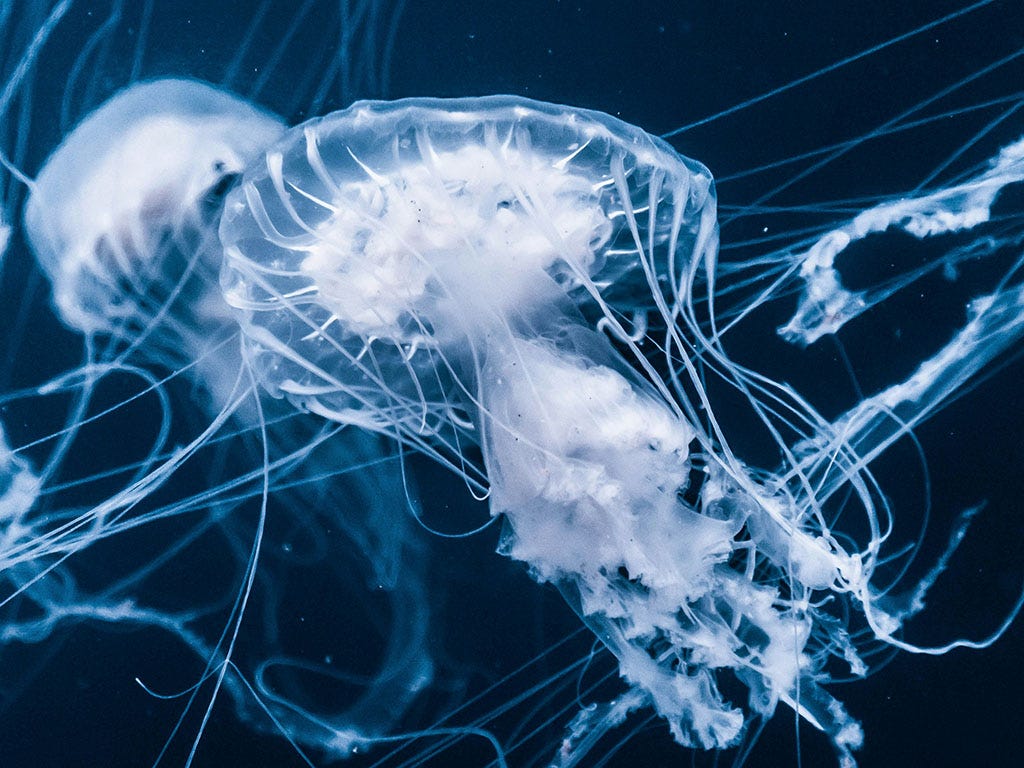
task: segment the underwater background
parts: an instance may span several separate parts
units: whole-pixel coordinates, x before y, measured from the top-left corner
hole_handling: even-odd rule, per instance
[[[152,3],[72,2],[38,58],[29,93],[0,123],[3,150],[31,175],[79,119],[134,78],[194,77],[225,86],[284,116],[290,125],[362,98],[508,93],[603,111],[657,135],[670,134],[673,147],[709,166],[718,181],[723,261],[753,258],[825,223],[842,221],[882,197],[912,191],[943,163],[939,179],[957,177],[1024,133],[1024,62],[992,65],[1024,49],[1024,12],[1016,2],[987,2],[953,20],[844,64],[845,59],[967,6],[958,2],[786,4],[750,3],[492,1],[381,3],[156,1]],[[552,586],[535,584],[523,565],[496,554],[500,524],[462,539],[417,534],[430,601],[427,648],[436,666],[434,687],[402,717],[398,733],[424,728],[459,706],[458,727],[487,716],[499,741],[521,745],[507,754],[509,766],[547,765],[574,710],[574,680],[599,679],[613,668],[601,654],[567,678],[557,674],[591,654],[595,641]],[[60,628],[44,642],[0,645],[0,764],[13,767],[185,765],[206,705],[182,714],[184,698],[163,699],[146,692],[180,693],[198,681],[204,665],[165,632],[88,622]],[[925,645],[989,635],[1011,609],[1021,589],[1024,399],[1019,348],[915,433],[928,460],[932,509],[917,561],[921,575],[941,553],[962,510],[985,505],[907,636]],[[992,648],[936,656],[895,655],[875,675],[830,689],[863,724],[867,740],[857,759],[862,766],[1008,765],[1018,756],[1024,633],[1018,621]],[[303,554],[267,573],[288,575],[273,586],[277,623],[241,633],[239,658],[331,656],[356,677],[301,688],[311,707],[327,709],[359,688],[358,676],[373,673],[391,608],[370,590],[337,592],[353,543],[332,539],[326,508],[305,529],[283,499],[272,500],[267,545]],[[843,350],[862,390],[872,391],[946,341],[959,325],[976,275],[958,283],[931,278],[849,327]],[[0,273],[0,388],[9,392],[33,386],[82,361],[81,340],[55,319],[45,282],[16,227]],[[786,350],[774,333],[793,308],[782,300],[729,340],[729,352],[749,366],[792,384],[825,412],[839,413],[853,391],[834,392],[821,367],[846,367],[830,343]],[[193,766],[299,766],[307,764],[273,729],[241,723],[228,697],[222,694],[203,733]],[[148,598],[169,610],[205,596],[215,603],[237,588],[238,571],[219,540],[190,544]],[[81,435],[66,475],[79,476],[131,461],[155,430],[156,408],[144,399]],[[605,737],[583,763],[595,766],[677,766],[692,760],[658,719],[642,712]],[[416,457],[406,460],[430,528],[467,532],[487,522],[487,510],[451,475]],[[118,536],[83,554],[76,576],[99,585],[161,553],[189,527],[172,519]],[[834,764],[828,741],[802,723],[797,746],[793,713],[781,706],[743,764],[765,766]],[[352,765],[486,766],[496,764],[490,743],[469,735],[433,755],[428,737],[404,752],[387,743],[353,759]],[[924,478],[917,447],[902,441],[880,458],[875,470],[897,513],[920,527]],[[0,414],[10,445],[23,446],[63,426],[68,403],[40,397],[5,401]],[[30,36],[55,5],[26,1],[9,14],[0,35],[0,72],[9,79]],[[863,286],[930,257],[926,245],[896,238],[884,253],[869,253],[844,276]],[[972,79],[898,124],[947,115],[871,139],[862,138],[966,77]],[[168,499],[201,493],[210,467],[187,466],[165,493]],[[316,73],[342,50],[351,64],[322,94]],[[772,165],[822,147],[845,143],[849,148],[819,169],[815,159]],[[131,395],[129,385],[113,382],[97,394],[97,410]],[[731,108],[839,63],[834,70],[725,115]],[[24,191],[6,175],[4,203],[17,216]],[[1021,217],[1021,189],[1000,197],[1000,213]],[[730,764],[732,757],[700,753],[694,765]],[[338,30],[345,12],[357,14],[351,40]],[[235,533],[256,519],[245,506],[238,508]],[[32,463],[46,461],[42,444],[22,453]],[[736,441],[753,462],[768,450]],[[78,505],[71,487],[59,493],[60,504]],[[542,686],[557,677],[557,695],[545,697]],[[101,41],[78,69],[76,63],[94,39]],[[173,397],[187,404],[188,386],[179,384]],[[332,763],[311,749],[314,765]],[[117,22],[97,33],[116,10]]]

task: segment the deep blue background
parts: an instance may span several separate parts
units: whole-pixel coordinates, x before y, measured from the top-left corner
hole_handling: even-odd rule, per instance
[[[771,90],[962,6],[954,2],[793,4],[726,2],[466,2],[409,3],[398,26],[387,96],[459,96],[506,92],[603,110],[655,133],[668,132]],[[1024,46],[1024,10],[1009,1],[993,5],[759,104],[673,138],[679,151],[704,161],[721,180],[761,164],[863,135],[920,101]],[[908,633],[923,643],[985,634],[1000,621],[1020,589],[1023,410],[1017,363],[922,429],[920,436],[931,455],[936,506],[927,552],[940,550],[956,513],[972,503],[990,502],[965,543],[953,577],[938,582],[934,607]],[[176,650],[150,634],[125,635],[84,628],[46,650],[54,655],[19,689],[8,690],[0,716],[0,764],[15,766],[149,766],[170,730],[176,709],[149,697],[131,682],[140,669],[165,668],[167,691],[189,684],[197,671],[190,662],[175,675]],[[835,690],[867,730],[862,766],[997,765],[1014,762],[1019,746],[1022,631],[1018,623],[995,647],[982,652],[958,651],[941,658],[900,656],[874,677]],[[513,668],[578,625],[554,590],[534,585],[519,566],[492,554],[496,530],[467,541],[433,542],[441,647],[449,658],[491,664],[478,676],[468,675],[470,688]],[[862,205],[852,201],[911,189],[1002,112],[998,108],[950,118],[857,148],[770,201],[775,204],[813,206],[807,217],[747,216],[722,228],[723,244],[735,244],[762,231],[819,224]],[[258,2],[193,3],[157,2],[144,54],[142,76],[189,75],[219,82]],[[34,121],[25,165],[33,170],[63,134],[58,105],[66,85],[73,89],[71,122],[129,80],[131,58],[113,53],[69,86],[66,72],[108,5],[79,1],[46,52],[35,87],[40,114]],[[848,351],[862,385],[879,386],[948,337],[970,292],[931,286],[928,293],[854,329]],[[830,391],[818,364],[835,363],[832,351],[770,351],[755,332],[731,341],[733,353],[795,384],[825,410],[843,408],[851,392]],[[300,766],[284,742],[239,727],[225,707],[215,713],[195,765]],[[258,99],[295,122],[303,117],[308,82],[326,33],[307,22],[271,69]],[[76,341],[55,329],[42,297],[34,306],[32,327],[5,341],[14,359],[6,384],[36,381],[76,360]],[[244,67],[232,85],[244,93],[260,75],[297,4],[276,2],[245,50]],[[632,740],[609,764],[625,766],[686,765],[689,760],[657,724]],[[932,116],[1019,91],[1024,68],[1015,61],[928,109]],[[479,520],[482,512],[464,500],[462,486],[421,467],[418,471],[437,520]],[[915,511],[921,484],[912,453],[900,446],[877,468],[894,500]],[[796,764],[792,716],[782,708],[747,763],[760,766]],[[789,166],[718,186],[725,219],[794,173]],[[956,161],[946,178],[975,164],[1024,131],[1022,115],[1011,115]],[[5,268],[3,321],[11,329],[28,268],[18,243]],[[827,765],[832,758],[824,741],[803,727],[804,765]],[[479,765],[487,751],[472,744],[434,760],[436,766]],[[348,93],[331,93],[324,109],[341,108],[353,97],[386,95],[357,82]],[[133,23],[118,26],[120,43],[133,50]],[[591,644],[581,635],[566,655],[582,654]],[[727,259],[758,253],[756,247],[725,251]],[[182,764],[185,751],[171,752],[168,765]],[[526,764],[531,754],[510,756],[511,765]],[[53,355],[33,352],[43,339]],[[768,344],[772,316],[761,326]],[[314,3],[309,19],[328,10]],[[20,665],[17,653],[0,661]]]

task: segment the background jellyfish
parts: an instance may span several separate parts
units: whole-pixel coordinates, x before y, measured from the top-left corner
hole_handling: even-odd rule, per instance
[[[217,216],[218,189],[251,158],[254,148],[272,141],[281,131],[279,120],[226,93],[199,82],[164,79],[137,84],[114,96],[78,125],[33,180],[24,218],[26,237],[51,283],[54,305],[66,325],[84,333],[88,358],[81,368],[42,388],[50,395],[67,389],[76,399],[67,435],[76,440],[77,421],[104,423],[105,412],[91,417],[89,399],[109,378],[137,375],[159,394],[164,426],[150,453],[124,489],[51,533],[43,524],[30,530],[45,543],[18,553],[12,562],[70,560],[121,529],[138,527],[155,518],[198,512],[200,523],[160,559],[202,537],[217,520],[246,515],[240,502],[253,492],[247,488],[258,475],[312,515],[337,505],[338,524],[365,558],[369,581],[390,598],[393,617],[381,657],[380,689],[372,677],[336,729],[350,728],[354,736],[383,729],[431,675],[423,644],[428,619],[417,569],[418,555],[404,511],[392,515],[376,499],[404,496],[393,455],[355,431],[340,436],[298,420],[273,415],[251,402],[236,345],[230,344],[234,326],[220,306],[211,218]],[[244,443],[257,430],[267,445],[262,469],[235,470],[233,465],[210,477],[202,501],[168,503],[149,511],[142,500],[156,487],[177,482],[178,467],[197,459],[208,444]],[[166,444],[176,420],[173,390],[140,371],[142,367],[191,381],[188,406],[208,414],[209,425],[179,449]],[[215,670],[217,655],[233,659],[233,643],[204,644],[195,625],[197,616],[187,610],[173,618],[151,609],[154,624],[169,624]],[[97,601],[90,615],[102,616],[103,601],[146,602],[141,586],[159,570],[155,562]],[[270,582],[272,566],[261,567],[262,517],[248,559],[246,584],[231,613],[246,613],[257,570]],[[287,711],[272,717],[295,740],[309,740],[302,730],[324,728]],[[287,676],[291,661],[275,648],[277,658],[265,662],[271,677]],[[279,596],[269,587],[263,623],[275,628]],[[136,606],[137,619],[128,612],[123,623],[147,623],[146,610]],[[59,617],[66,609],[59,600],[39,607]],[[231,462],[233,452],[222,446],[219,462]],[[33,578],[43,582],[52,577],[45,571]],[[356,462],[364,467],[356,474],[347,469]],[[29,620],[24,635],[38,628]],[[304,674],[316,674],[307,661]],[[337,674],[325,665],[321,674]]]
[[[302,744],[337,753],[389,729],[432,675],[420,550],[405,503],[413,482],[401,475],[399,458],[374,438],[330,428],[289,411],[273,414],[255,403],[217,287],[216,224],[222,192],[258,148],[270,142],[282,129],[279,118],[226,91],[194,80],[165,79],[131,84],[82,119],[30,179],[7,158],[14,180],[29,189],[18,232],[49,284],[53,309],[67,328],[82,335],[80,363],[41,383],[38,371],[26,371],[27,385],[3,398],[10,410],[47,408],[54,420],[24,425],[17,451],[5,453],[4,637],[11,697],[34,680],[40,666],[25,649],[33,645],[55,646],[85,630],[133,630],[178,663],[197,664],[197,687],[164,698],[177,711],[152,759],[188,759],[219,695],[227,696],[240,719],[283,735],[291,755],[305,760]],[[300,654],[282,626],[299,620],[291,583],[315,570],[317,579],[302,586],[313,625],[320,601],[338,600],[343,609],[328,612],[334,638],[324,653],[311,653],[317,629],[301,642],[313,644]],[[23,97],[42,47],[71,10],[65,3],[42,22],[13,18],[35,32],[12,73],[9,92]],[[269,486],[277,498],[294,497],[282,510],[306,508],[298,517],[266,505]],[[309,693],[314,678],[339,691],[333,702],[320,708],[322,686]],[[89,458],[104,443],[121,449],[95,465]],[[121,21],[115,12],[97,31],[97,44]],[[322,512],[335,519],[322,529],[310,523]],[[29,132],[34,113],[26,109],[18,129]],[[17,675],[21,652],[33,662]],[[157,697],[141,674],[135,685]],[[132,529],[151,532],[131,545]],[[359,596],[350,603],[344,595],[354,584]],[[105,550],[108,540],[119,540],[115,555]],[[243,615],[256,631],[240,630]]]
[[[1012,7],[986,3],[956,19],[671,138],[677,148],[709,165],[719,185],[723,270],[733,272],[731,289],[717,299],[720,315],[771,289],[815,239],[890,195],[930,189],[964,179],[1021,133],[1015,119],[1019,73]],[[909,9],[827,9],[814,16],[699,10],[682,16],[674,4],[639,9],[629,26],[601,9],[538,3],[511,8],[474,4],[459,15],[408,7],[395,33],[390,61],[392,96],[511,92],[605,110],[657,134],[693,124],[966,6],[958,3],[931,6],[922,16]],[[32,130],[24,133],[25,113],[6,111],[1,122],[4,152],[34,170],[79,118],[133,78],[137,50],[145,51],[137,75],[191,76],[226,85],[297,123],[318,92],[308,41],[331,46],[342,37],[309,19],[337,18],[335,3],[256,7],[244,3],[203,10],[158,4],[74,3],[32,6],[31,30],[7,23],[3,36],[25,49],[54,10],[65,14],[43,56],[20,110],[33,106]],[[892,537],[894,547],[915,542],[931,497],[930,520],[911,570],[922,576],[941,553],[961,511],[985,503],[950,566],[956,578],[939,581],[913,625],[914,640],[961,637],[996,624],[1014,602],[1019,586],[1019,526],[1000,510],[1012,508],[1020,411],[1013,406],[1012,350],[991,368],[996,372],[915,430],[931,471],[926,478],[911,440],[897,442],[874,467],[904,530]],[[443,645],[469,687],[444,701],[452,725],[485,725],[502,736],[514,764],[548,761],[591,684],[610,671],[558,596],[538,588],[508,562],[493,555],[497,530],[466,539],[440,542],[432,588],[445,609]],[[987,291],[1005,264],[967,256],[986,240],[966,233],[951,247],[889,233],[845,252],[837,261],[846,288],[896,287],[904,275],[918,276],[916,284],[845,325],[841,351],[827,337],[803,349],[778,340],[775,329],[791,320],[801,283],[792,281],[755,313],[732,312],[721,341],[735,360],[789,384],[833,421],[863,398],[881,390],[939,350],[964,323],[966,303]],[[1012,673],[1019,635],[1012,633],[983,654],[960,653],[938,660],[897,657],[880,673],[840,691],[872,736],[860,756],[864,764],[905,763],[908,755],[1001,759],[1012,752],[1012,706],[999,705],[1018,685]],[[40,382],[81,362],[79,346],[54,341],[52,314],[16,228],[4,262],[4,292],[34,300],[5,303],[7,377],[15,386]],[[139,658],[156,643],[84,632],[60,646],[76,664],[79,702],[92,696],[109,705],[111,669],[141,669]],[[680,754],[663,729],[640,714],[596,745],[591,760],[625,764]],[[5,732],[40,758],[30,695],[72,707],[68,673],[38,677],[8,706]],[[448,532],[470,530],[487,519],[483,509],[459,509],[464,493],[430,472],[422,474],[424,522]],[[77,746],[130,762],[156,744],[129,721],[156,706],[153,698],[130,685],[139,707],[118,707],[118,728],[149,743],[111,746],[103,723],[78,736]],[[422,741],[377,756],[394,765],[445,745],[444,759],[479,765],[493,759],[493,748],[481,738]],[[752,464],[775,465],[774,444],[735,411],[733,449]],[[774,719],[747,762],[793,760],[793,721]],[[209,726],[199,758],[217,764],[217,746],[236,756],[242,737],[226,712]],[[975,739],[921,743],[907,713],[919,710],[930,733],[958,733],[964,718],[979,724]],[[364,63],[387,48],[388,33],[351,37]],[[11,402],[4,411],[9,443],[21,446],[26,413]],[[17,222],[22,186],[5,174],[4,220]],[[343,106],[373,89],[357,88],[342,99],[333,79],[316,113]],[[1013,188],[996,200],[995,225],[1013,233]],[[808,729],[799,744],[805,760],[828,760],[829,748]],[[256,743],[287,761],[294,755],[272,736]],[[230,80],[224,77],[238,49],[246,53]],[[29,421],[41,433],[60,427],[41,423],[37,408]],[[46,339],[47,359],[39,359],[33,335]],[[437,718],[423,715],[405,725],[436,725]],[[947,272],[918,269],[932,263],[950,264]],[[302,65],[294,79],[275,75]],[[74,67],[83,50],[92,65]],[[5,81],[17,64],[5,57]],[[1005,433],[1005,450],[992,448]]]

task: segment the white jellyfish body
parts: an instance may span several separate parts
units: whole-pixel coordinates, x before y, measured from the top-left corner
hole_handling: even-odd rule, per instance
[[[770,714],[781,698],[830,735],[845,763],[861,740],[860,728],[817,683],[830,654],[860,665],[848,634],[812,604],[811,592],[848,593],[863,576],[857,561],[810,513],[751,475],[669,392],[627,331],[628,317],[645,305],[623,286],[639,286],[648,306],[672,322],[684,305],[672,291],[713,270],[716,245],[714,192],[708,171],[635,128],[603,115],[508,97],[368,103],[294,128],[251,169],[227,200],[221,226],[224,296],[239,312],[249,359],[266,388],[317,414],[374,428],[431,452],[490,490],[491,512],[506,516],[503,552],[527,563],[536,579],[553,582],[619,661],[620,673],[634,691],[618,715],[647,703],[665,718],[679,743],[706,748],[736,746],[750,717]],[[750,691],[747,702],[725,700],[718,686],[724,673],[739,679]],[[648,377],[631,370],[597,325],[610,328],[622,349]],[[688,480],[696,454],[706,480]],[[482,466],[473,466],[474,444],[482,453]]]

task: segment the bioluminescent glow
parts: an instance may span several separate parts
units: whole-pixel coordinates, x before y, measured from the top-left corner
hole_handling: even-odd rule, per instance
[[[15,714],[73,678],[93,711],[126,694],[167,725],[132,744],[89,726],[96,758],[110,764],[220,764],[257,733],[261,761],[315,765],[346,759],[360,765],[633,765],[661,756],[742,764],[779,743],[779,759],[876,763],[874,711],[892,659],[932,657],[955,668],[970,648],[983,660],[1004,645],[1024,597],[1009,546],[1020,529],[1000,506],[1015,444],[996,435],[1022,420],[1013,392],[1024,325],[1019,187],[1024,178],[1024,142],[1011,127],[1022,98],[989,83],[1024,57],[1011,43],[874,122],[813,146],[758,155],[775,104],[784,113],[806,87],[887,58],[932,36],[988,27],[1001,11],[993,1],[949,9],[724,105],[712,100],[644,128],[588,108],[587,87],[541,102],[525,95],[357,101],[400,81],[403,92],[534,91],[496,80],[419,82],[424,66],[401,67],[429,22],[401,4],[239,4],[235,42],[216,39],[214,21],[147,2],[140,9],[67,1],[2,11],[2,229],[6,338],[0,394],[0,664],[5,705]],[[970,572],[972,543],[989,525],[1005,533],[980,556],[999,578],[970,578],[986,609],[943,608],[943,593]],[[962,132],[920,172],[890,147],[950,124]],[[686,26],[668,9],[649,34],[699,41],[711,34]],[[717,175],[679,150],[715,165],[733,131],[747,160]],[[180,61],[162,41],[183,29],[214,36]],[[583,51],[602,27],[599,12],[579,35]],[[41,764],[67,762],[58,745],[42,745]],[[882,190],[877,179],[899,160],[906,164]],[[782,133],[812,129],[792,113]],[[64,96],[45,76],[62,70]],[[597,104],[614,108],[614,87]]]

